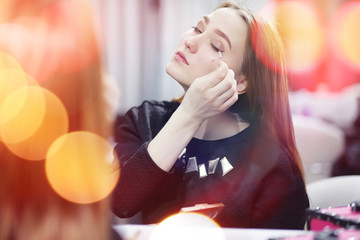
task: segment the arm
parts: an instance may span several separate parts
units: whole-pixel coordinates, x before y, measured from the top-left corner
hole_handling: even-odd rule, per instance
[[[147,151],[147,146],[150,141],[167,121],[178,104],[167,102],[151,102],[145,101],[138,107],[133,108],[128,111],[119,125],[116,130],[116,144],[114,148],[114,164],[120,166],[120,178],[112,194],[112,210],[117,216],[126,218],[132,216],[142,209],[145,203],[150,200],[154,193],[162,183],[166,182],[171,175],[159,168],[152,160]]]
[[[234,74],[232,70],[229,70],[225,63],[221,62],[219,67],[212,72],[202,77],[195,80],[186,93],[182,102],[179,107],[161,130],[149,144],[148,149],[149,154],[153,160],[159,167],[165,171],[170,171],[180,153],[186,146],[195,134],[203,122],[208,118],[224,111],[234,104],[238,98],[236,90],[236,84],[234,84]]]
[[[120,173],[120,179],[116,188],[113,193],[113,210],[119,217],[130,217],[146,206],[147,202],[151,200],[152,196],[156,195],[163,184],[169,184],[171,176],[169,172],[180,154],[194,135],[204,120],[213,115],[226,110],[229,107],[237,100],[236,88],[234,84],[233,72],[223,63],[214,71],[202,77],[195,80],[185,95],[184,100],[166,123],[156,123],[157,127],[161,128],[152,140],[152,133],[148,133],[150,126],[148,126],[149,122],[157,122],[158,120],[149,115],[148,111],[144,111],[141,115],[134,114],[127,117],[127,123],[122,126],[119,137],[120,141],[115,148],[116,155],[118,156],[121,164]]]

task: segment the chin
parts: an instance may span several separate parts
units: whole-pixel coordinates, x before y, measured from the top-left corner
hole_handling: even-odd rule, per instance
[[[166,66],[166,70],[167,74],[175,80],[185,89],[189,88],[191,81],[188,80],[191,79],[184,74],[184,73],[185,72],[176,66],[178,65],[170,63]]]
[[[166,70],[167,74],[177,81],[179,82],[179,79],[181,79],[181,75],[183,74],[180,70],[176,68],[176,66],[170,62],[166,67]]]

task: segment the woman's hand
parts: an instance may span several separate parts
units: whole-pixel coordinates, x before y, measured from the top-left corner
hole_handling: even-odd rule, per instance
[[[236,84],[233,71],[229,69],[225,63],[221,61],[216,69],[212,72],[195,80],[187,91],[181,104],[161,130],[149,144],[147,149],[149,154],[155,163],[161,168],[166,171],[170,170],[179,155],[189,142],[197,131],[202,123],[208,118],[224,111],[237,101],[238,97],[236,89]]]
[[[208,118],[226,110],[238,100],[238,94],[236,88],[236,81],[234,77],[234,72],[228,68],[227,64],[221,61],[218,66],[214,71],[195,80],[187,91],[179,108],[182,108],[184,112],[190,115],[193,120],[198,120],[202,122]]]

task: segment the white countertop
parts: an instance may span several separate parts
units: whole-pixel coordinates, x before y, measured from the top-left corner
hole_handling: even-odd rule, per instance
[[[310,234],[312,233],[308,231],[294,230],[266,229],[253,229],[231,228],[198,227],[185,227],[167,228],[167,232],[163,230],[162,237],[153,238],[155,234],[159,235],[159,225],[148,225],[126,224],[113,225],[113,228],[126,240],[151,240],[155,239],[160,240],[167,239],[171,240],[178,239],[183,239],[190,240],[194,239],[219,240],[267,240],[270,238],[275,238],[295,236]]]

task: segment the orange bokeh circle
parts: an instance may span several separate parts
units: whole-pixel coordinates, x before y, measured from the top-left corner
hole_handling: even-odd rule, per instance
[[[43,88],[35,86],[21,88],[9,95],[0,108],[0,112],[2,119],[0,122],[0,129],[1,139],[10,151],[23,158],[29,160],[40,160],[44,159],[48,150],[53,141],[63,134],[67,133],[69,125],[68,115],[64,106],[57,96]]]
[[[120,170],[114,171],[112,161],[112,147],[109,142],[94,133],[82,131],[68,133],[56,140],[50,148],[45,163],[46,173],[49,183],[58,194],[69,201],[82,204],[86,204],[98,201],[107,197],[112,191],[116,184],[120,174]]]

